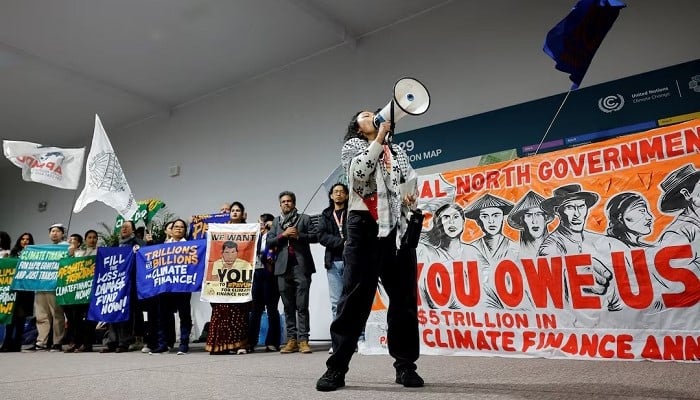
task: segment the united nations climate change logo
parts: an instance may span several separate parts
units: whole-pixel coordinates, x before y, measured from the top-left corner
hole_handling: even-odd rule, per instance
[[[695,92],[700,93],[700,75],[696,75],[692,77],[689,83],[689,88]]]
[[[93,172],[89,175],[90,179],[90,185],[95,188],[111,192],[122,192],[126,190],[127,182],[120,165],[114,152],[103,152],[97,154],[91,159],[88,168]]]
[[[619,111],[625,104],[623,95],[617,94],[615,95],[611,95],[603,97],[598,100],[598,106],[600,110],[606,113],[614,112],[615,111]]]

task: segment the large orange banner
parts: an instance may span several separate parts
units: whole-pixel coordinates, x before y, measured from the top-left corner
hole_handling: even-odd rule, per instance
[[[489,165],[421,177],[419,206],[427,216],[418,250],[418,308],[422,354],[524,356],[560,358],[700,361],[700,119],[571,149]],[[386,299],[380,287],[366,330],[368,353],[386,352]]]

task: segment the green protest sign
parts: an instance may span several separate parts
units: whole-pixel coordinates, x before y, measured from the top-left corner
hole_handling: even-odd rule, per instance
[[[144,200],[138,201],[138,208],[132,220],[135,223],[141,220],[143,220],[146,225],[148,225],[158,211],[164,207],[165,203],[158,199],[148,199]],[[116,217],[115,232],[119,230],[125,219],[120,215]]]
[[[2,258],[0,261],[0,325],[6,325],[11,323],[12,317],[16,296],[16,292],[9,290],[16,271],[16,266],[19,260],[16,258]]]
[[[61,260],[58,272],[56,292],[56,300],[59,305],[89,304],[94,274],[96,256],[87,256],[85,257],[68,257]]]

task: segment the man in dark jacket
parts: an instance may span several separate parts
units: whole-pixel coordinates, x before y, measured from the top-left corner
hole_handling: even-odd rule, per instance
[[[278,286],[284,307],[287,339],[287,344],[281,349],[280,353],[288,353],[299,352],[308,354],[312,352],[308,342],[310,326],[309,321],[309,291],[311,283],[311,275],[316,271],[309,244],[318,242],[316,233],[312,230],[310,217],[305,214],[298,213],[296,206],[296,197],[293,192],[285,191],[279,194],[280,207],[282,215],[274,219],[272,228],[268,235],[267,242],[268,248],[275,248],[277,255],[274,274],[278,277]]]
[[[333,319],[335,319],[337,312],[337,307],[343,288],[343,274],[344,270],[343,257],[343,252],[345,245],[346,232],[345,223],[347,215],[348,189],[346,185],[342,183],[336,183],[329,192],[330,204],[322,213],[319,219],[318,228],[318,236],[320,244],[326,247],[324,261],[324,265],[327,271],[329,297]]]

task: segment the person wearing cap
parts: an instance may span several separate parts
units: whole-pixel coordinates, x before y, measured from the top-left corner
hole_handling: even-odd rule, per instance
[[[670,173],[660,184],[663,194],[660,201],[660,211],[669,214],[678,213],[675,220],[666,227],[658,242],[661,247],[674,245],[691,244],[693,255],[690,263],[694,268],[696,275],[700,274],[700,171],[691,163],[686,165]]]
[[[36,291],[34,299],[34,311],[38,334],[36,344],[28,350],[41,350],[62,351],[62,341],[65,334],[65,317],[64,312],[61,306],[57,304],[55,291]],[[53,244],[69,244],[65,240],[65,228],[63,224],[57,223],[49,226],[49,238]],[[49,335],[53,326],[53,345],[48,349]]]
[[[528,191],[524,197],[516,204],[508,215],[507,221],[510,226],[520,232],[520,246],[518,252],[518,258],[535,258],[542,243],[549,232],[547,228],[548,224],[553,221],[554,217],[551,213],[546,213],[540,206],[545,198],[534,191]]]

